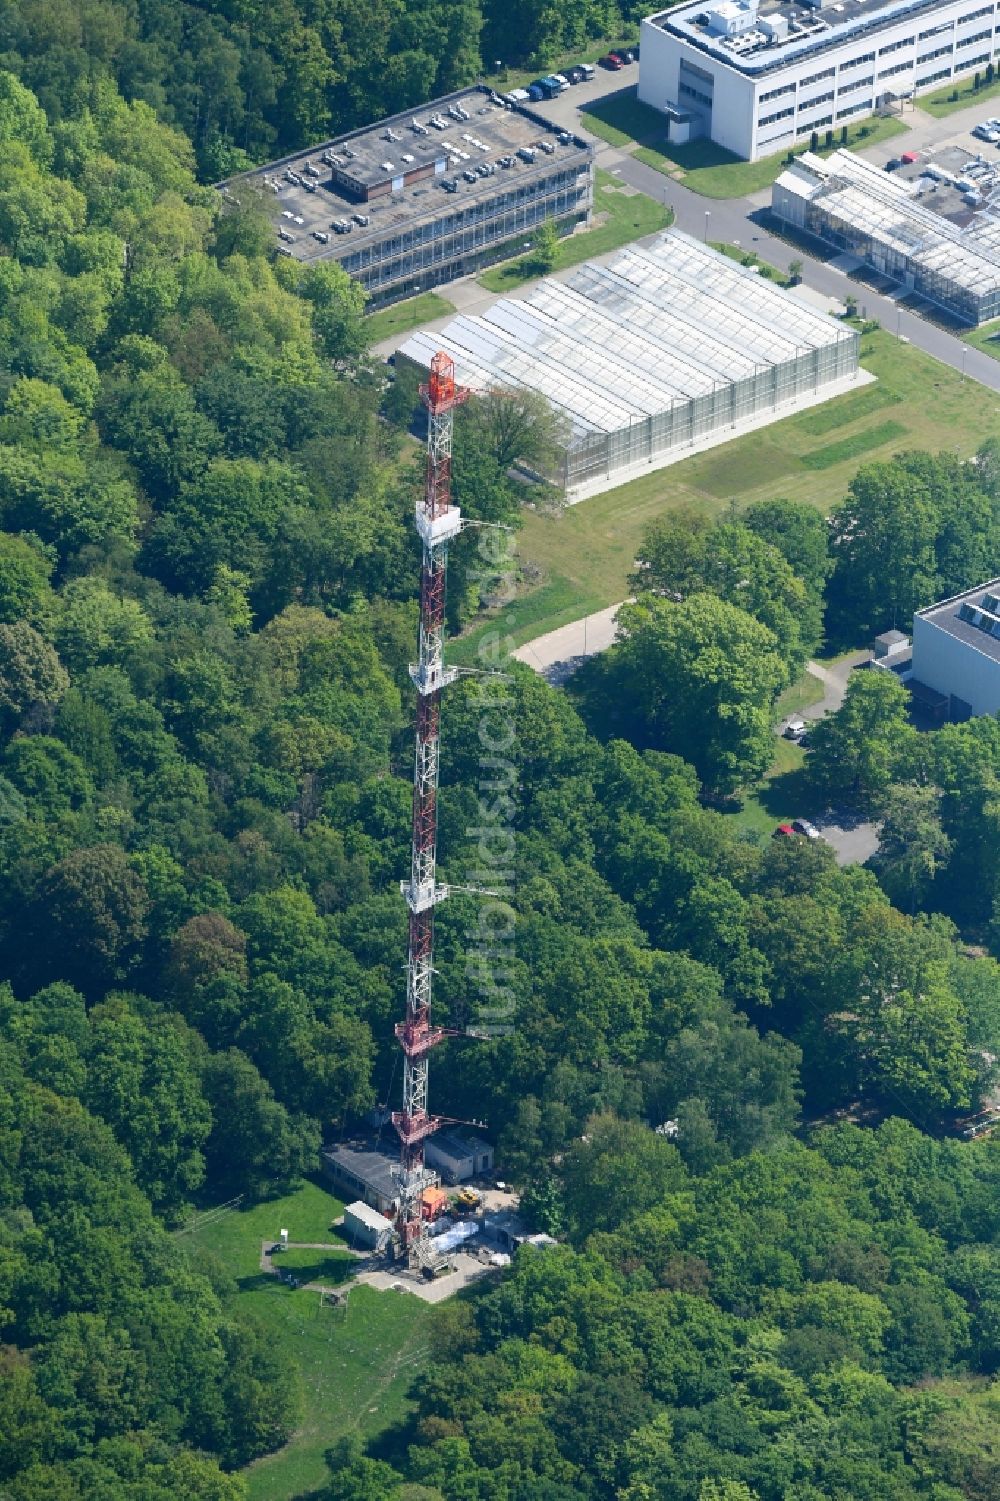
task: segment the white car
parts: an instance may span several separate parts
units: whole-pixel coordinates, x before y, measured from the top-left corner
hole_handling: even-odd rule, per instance
[[[530,99],[530,95],[527,89],[523,88],[516,88],[503,96],[509,103],[522,103],[526,102]]]
[[[787,723],[783,732],[783,737],[792,740],[798,740],[807,732],[807,726],[805,721],[798,717],[792,717]]]
[[[294,213],[290,210],[287,209],[282,211],[282,217],[291,221],[294,217]]]
[[[817,827],[807,819],[796,819],[792,821],[791,826],[796,833],[806,837],[811,840],[817,840],[822,837]]]
[[[304,225],[304,217],[297,215],[293,215],[293,220],[296,224],[300,226]]]

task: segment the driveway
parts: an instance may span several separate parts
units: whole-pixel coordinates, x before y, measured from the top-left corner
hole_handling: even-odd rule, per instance
[[[516,659],[527,664],[552,684],[558,686],[565,682],[589,656],[607,649],[613,642],[615,634],[615,616],[622,605],[616,604],[536,638],[517,649],[513,654]]]
[[[822,697],[799,712],[802,718],[815,721],[839,709],[845,697],[851,673],[871,656],[870,650],[860,650],[825,665],[813,660],[808,661],[806,665],[810,674],[818,680],[818,690],[822,692]]]

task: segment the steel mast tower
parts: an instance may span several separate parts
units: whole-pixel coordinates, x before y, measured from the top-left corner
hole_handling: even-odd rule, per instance
[[[410,909],[405,1021],[394,1028],[404,1054],[402,1109],[391,1116],[401,1142],[402,1192],[397,1223],[404,1249],[418,1257],[424,1228],[420,1200],[427,1178],[424,1168],[424,1142],[442,1122],[428,1113],[429,1052],[448,1032],[431,1026],[434,924],[434,908],[448,893],[436,879],[437,809],[441,692],[459,674],[445,667],[443,657],[447,559],[448,545],[461,529],[460,509],[451,503],[451,465],[454,410],[470,393],[456,385],[453,360],[440,351],[432,360],[429,379],[420,392],[429,415],[425,490],[416,510],[416,523],[422,544],[422,563],[418,660],[409,670],[417,692],[416,742],[413,786],[411,872],[400,887]]]

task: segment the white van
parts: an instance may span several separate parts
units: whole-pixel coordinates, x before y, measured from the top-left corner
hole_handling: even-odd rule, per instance
[[[583,75],[585,81],[593,79],[595,75],[595,66],[589,63],[583,63],[578,65]]]

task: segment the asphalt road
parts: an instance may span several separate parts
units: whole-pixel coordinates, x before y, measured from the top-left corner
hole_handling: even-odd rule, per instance
[[[848,292],[853,292],[869,318],[877,319],[887,331],[901,334],[917,347],[970,378],[1000,393],[1000,363],[970,346],[944,328],[902,308],[894,300],[861,283],[849,281],[844,272],[769,233],[763,222],[769,191],[753,198],[707,199],[633,157],[627,149],[620,150],[593,136],[580,119],[580,109],[635,86],[638,70],[635,66],[612,76],[599,70],[594,80],[571,89],[555,100],[532,106],[547,117],[594,140],[598,164],[632,186],[672,207],[678,227],[698,238],[739,243],[784,271],[793,259],[801,262],[803,283],[842,302]],[[872,159],[884,161],[896,150],[919,148],[955,138],[990,111],[983,104],[937,121],[916,108],[905,116],[911,132],[871,149]]]

